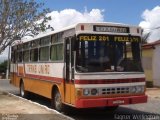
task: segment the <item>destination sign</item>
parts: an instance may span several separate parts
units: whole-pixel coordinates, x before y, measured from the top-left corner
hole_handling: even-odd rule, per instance
[[[123,42],[140,42],[140,40],[141,40],[139,36],[122,36],[108,35],[79,35],[78,37],[80,41],[108,41]]]
[[[115,26],[93,26],[93,30],[97,32],[107,32],[120,33],[129,33],[129,27],[125,27]]]

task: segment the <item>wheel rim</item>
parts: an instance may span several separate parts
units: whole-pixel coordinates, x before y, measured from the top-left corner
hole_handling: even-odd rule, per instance
[[[24,84],[22,82],[20,89],[20,93],[23,98],[24,95]]]
[[[61,101],[61,97],[59,93],[57,92],[55,96],[55,109],[60,110],[61,110],[62,102]]]

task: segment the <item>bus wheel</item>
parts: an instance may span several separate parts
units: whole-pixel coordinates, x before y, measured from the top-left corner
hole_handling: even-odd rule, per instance
[[[28,96],[27,90],[26,92],[24,89],[24,83],[22,81],[20,84],[20,96],[24,98],[27,98]]]
[[[64,104],[62,103],[62,99],[60,94],[58,90],[55,91],[55,92],[52,100],[54,109],[60,112],[64,111]]]

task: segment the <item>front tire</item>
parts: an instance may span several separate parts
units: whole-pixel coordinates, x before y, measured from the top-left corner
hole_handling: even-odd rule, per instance
[[[62,102],[62,98],[58,90],[57,89],[54,93],[54,95],[52,99],[52,101],[54,109],[60,112],[64,111],[64,104]]]

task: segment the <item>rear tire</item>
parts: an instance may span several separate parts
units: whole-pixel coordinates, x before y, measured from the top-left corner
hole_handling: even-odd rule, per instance
[[[20,96],[24,98],[28,98],[29,94],[26,90],[25,92],[24,85],[24,83],[22,81],[20,84]]]

